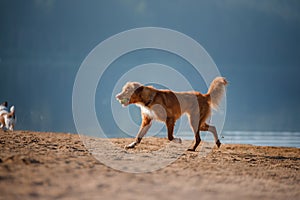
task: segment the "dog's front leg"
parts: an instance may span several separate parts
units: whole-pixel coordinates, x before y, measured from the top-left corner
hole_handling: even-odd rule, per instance
[[[168,133],[168,138],[169,140],[174,142],[176,143],[180,143],[182,142],[180,138],[175,138],[173,135],[174,128],[175,124],[175,120],[173,118],[167,117],[166,122],[167,129]]]
[[[135,141],[125,146],[126,149],[134,148],[137,144],[137,142]]]
[[[144,136],[145,136],[152,124],[152,119],[146,116],[143,116],[142,121],[142,123],[138,133],[136,137],[136,140],[128,145],[125,146],[126,149],[133,148],[138,144],[139,144]]]

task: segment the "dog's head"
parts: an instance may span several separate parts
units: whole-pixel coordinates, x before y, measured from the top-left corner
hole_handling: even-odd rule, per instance
[[[121,92],[120,93],[116,95],[116,99],[124,106],[130,105],[129,104],[133,102],[131,100],[134,93],[138,88],[142,87],[142,84],[141,84],[137,82],[127,82],[123,87]]]
[[[137,82],[127,82],[124,86],[121,93],[120,93],[116,95],[116,99],[124,106],[126,106],[130,104],[134,104],[138,103],[148,106],[148,104],[150,104],[153,99],[155,93],[153,92],[153,88],[150,86],[144,86],[141,84]]]
[[[7,110],[8,103],[6,101],[2,103],[0,105],[0,111]]]

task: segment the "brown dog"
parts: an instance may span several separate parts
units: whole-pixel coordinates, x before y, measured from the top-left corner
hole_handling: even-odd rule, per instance
[[[195,136],[195,141],[193,147],[187,150],[194,152],[201,141],[199,131],[208,131],[212,132],[217,146],[220,147],[221,144],[218,138],[217,132],[215,127],[207,124],[206,121],[211,113],[211,108],[217,108],[225,91],[225,87],[227,83],[226,79],[222,77],[218,77],[213,80],[206,95],[199,92],[192,91],[188,92],[175,92],[168,90],[158,90],[151,86],[145,86],[137,82],[130,82],[126,83],[121,92],[116,97],[124,107],[130,104],[135,104],[141,108],[142,122],[138,133],[134,142],[126,146],[126,148],[133,148],[140,142],[151,126],[151,122],[153,119],[165,122],[168,130],[168,140],[181,143],[181,139],[173,137],[173,132],[176,120],[180,118],[182,114],[187,113],[190,123],[190,124]]]

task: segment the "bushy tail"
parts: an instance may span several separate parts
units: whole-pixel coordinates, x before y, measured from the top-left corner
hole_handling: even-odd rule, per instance
[[[11,106],[10,111],[7,115],[8,118],[15,118],[15,107],[13,106]]]
[[[211,107],[214,109],[218,109],[219,104],[222,98],[225,91],[225,87],[227,84],[227,82],[225,78],[223,77],[216,77],[212,82],[208,90],[207,94],[210,95],[211,99]]]

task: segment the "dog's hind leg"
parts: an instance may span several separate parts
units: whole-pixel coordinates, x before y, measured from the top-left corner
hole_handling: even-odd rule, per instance
[[[200,144],[201,140],[200,136],[199,131],[198,131],[194,133],[195,135],[195,140],[194,144],[192,148],[186,149],[189,151],[195,151],[199,144]]]
[[[136,137],[136,140],[130,144],[125,146],[126,149],[133,148],[138,144],[140,143],[142,139],[146,134],[151,126],[152,122],[152,119],[145,115],[143,115],[142,119],[142,123],[138,133]]]
[[[200,130],[203,131],[208,131],[212,133],[214,137],[215,142],[218,148],[221,146],[221,143],[219,139],[218,138],[217,131],[215,127],[216,126],[207,125],[209,124],[205,123],[201,126],[200,125]]]
[[[200,144],[201,140],[199,132],[199,121],[198,117],[194,117],[198,115],[193,115],[195,116],[189,116],[190,125],[193,132],[194,132],[195,140],[194,144],[192,148],[186,149],[189,151],[195,151],[199,144]]]

